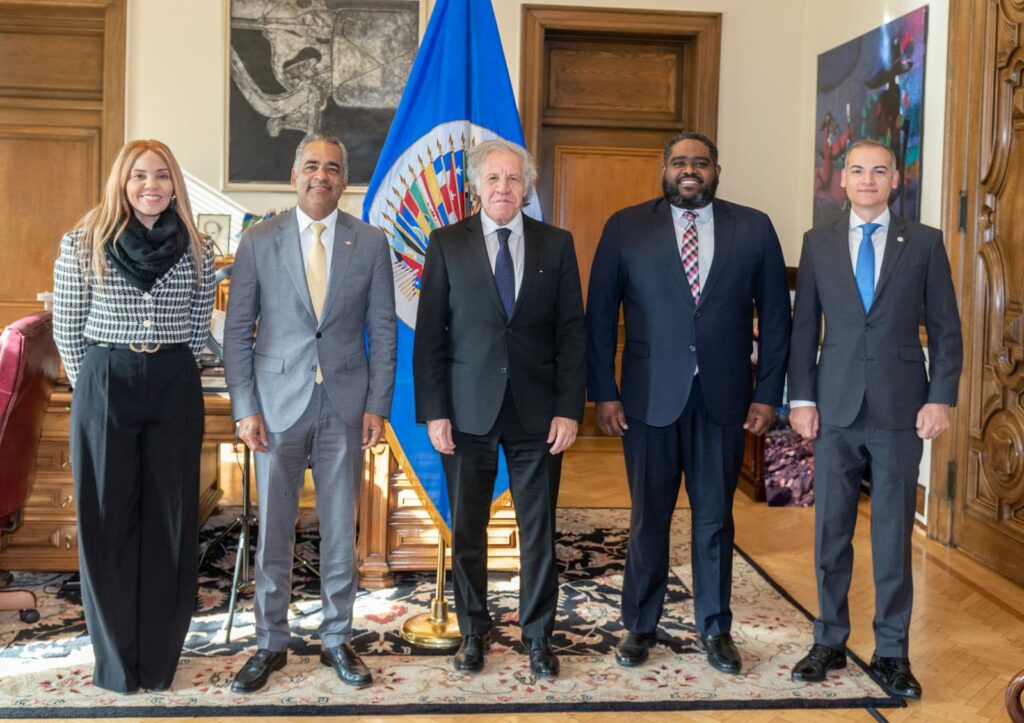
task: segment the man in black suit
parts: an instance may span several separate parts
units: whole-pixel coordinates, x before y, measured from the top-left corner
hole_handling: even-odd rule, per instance
[[[792,427],[815,444],[815,555],[819,600],[813,646],[791,671],[794,681],[824,681],[828,671],[845,667],[850,624],[847,598],[852,572],[852,540],[864,467],[871,467],[871,537],[876,598],[875,653],[870,666],[893,694],[919,699],[922,689],[911,670],[907,652],[912,603],[911,536],[914,524],[918,473],[924,439],[934,439],[948,427],[948,408],[956,403],[962,360],[962,336],[949,264],[941,231],[892,215],[887,202],[899,179],[892,150],[878,142],[863,140],[851,145],[841,180],[852,206],[837,222],[813,229],[805,235],[798,274],[789,373]],[[919,341],[919,323],[923,320],[928,333],[928,360]],[[826,328],[819,355],[819,336],[823,317]]]
[[[683,473],[692,511],[692,562],[697,640],[715,669],[734,674],[741,670],[741,657],[730,635],[732,618],[730,606],[733,545],[732,503],[744,450],[744,429],[759,435],[767,429],[782,399],[790,326],[789,297],[782,251],[770,219],[761,211],[714,199],[720,173],[716,144],[700,134],[686,132],[674,136],[664,148],[663,197],[618,211],[606,223],[591,270],[587,313],[589,397],[596,402],[597,422],[603,433],[623,438],[632,505],[630,535],[622,593],[622,619],[626,632],[616,648],[616,659],[624,667],[642,664],[654,643],[667,587],[670,522]],[[614,364],[620,305],[624,314],[626,339],[622,359],[621,391],[616,385]],[[759,330],[756,382],[750,366],[756,307]]]
[[[521,210],[537,175],[530,155],[519,146],[499,139],[478,144],[468,153],[468,179],[483,212],[431,233],[424,266],[414,342],[414,376],[417,420],[427,423],[429,438],[442,457],[451,502],[455,604],[463,640],[453,664],[457,672],[481,671],[491,620],[487,607],[487,534],[499,446],[505,450],[520,536],[520,626],[534,675],[556,678],[560,665],[549,644],[559,595],[554,545],[555,513],[563,451],[574,443],[585,399],[584,347],[585,335],[580,278],[571,234],[523,215]]]

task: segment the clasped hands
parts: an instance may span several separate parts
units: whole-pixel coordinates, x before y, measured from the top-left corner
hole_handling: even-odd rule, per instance
[[[569,448],[575,441],[578,430],[578,422],[573,419],[557,416],[552,418],[548,436],[546,442],[551,445],[550,454],[554,455],[562,452]],[[455,450],[450,419],[446,418],[427,420],[427,427],[428,435],[432,445],[439,453],[447,455],[453,454]]]
[[[924,440],[934,439],[942,434],[949,426],[949,414],[947,405],[938,403],[926,403],[918,412],[915,425],[918,437]],[[817,406],[801,406],[791,409],[789,420],[792,427],[805,439],[817,438],[820,427],[819,416]]]
[[[269,442],[264,421],[260,413],[241,418],[238,422],[237,437],[251,450],[257,452],[267,452],[269,448]],[[362,421],[361,440],[361,448],[365,450],[376,445],[381,440],[384,430],[384,418],[380,415],[364,413]]]

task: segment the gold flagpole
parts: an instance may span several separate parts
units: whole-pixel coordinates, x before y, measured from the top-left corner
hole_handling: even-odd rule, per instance
[[[461,642],[461,635],[456,616],[449,610],[445,597],[445,540],[439,529],[438,542],[437,583],[435,596],[431,605],[431,612],[418,614],[406,620],[400,634],[402,638],[411,644],[430,649],[448,649],[457,647]]]

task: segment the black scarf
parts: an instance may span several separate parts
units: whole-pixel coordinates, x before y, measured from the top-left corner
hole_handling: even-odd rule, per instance
[[[157,280],[176,264],[188,248],[189,237],[186,229],[181,225],[174,207],[169,207],[161,213],[152,229],[146,228],[132,213],[125,228],[106,248],[106,260],[129,284],[147,293]]]

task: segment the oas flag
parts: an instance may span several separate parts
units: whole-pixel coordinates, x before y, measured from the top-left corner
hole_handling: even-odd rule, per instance
[[[458,221],[474,211],[463,171],[466,151],[478,142],[501,138],[523,145],[522,131],[493,11],[489,0],[437,0],[362,208],[364,220],[385,230],[392,249],[399,331],[395,394],[388,436],[404,472],[414,483],[449,543],[450,509],[445,480],[438,453],[431,447],[425,427],[415,423],[412,359],[413,342],[423,262],[431,230]],[[495,487],[495,501],[508,491],[507,469],[502,461]],[[525,212],[539,219],[540,213],[534,202]]]

